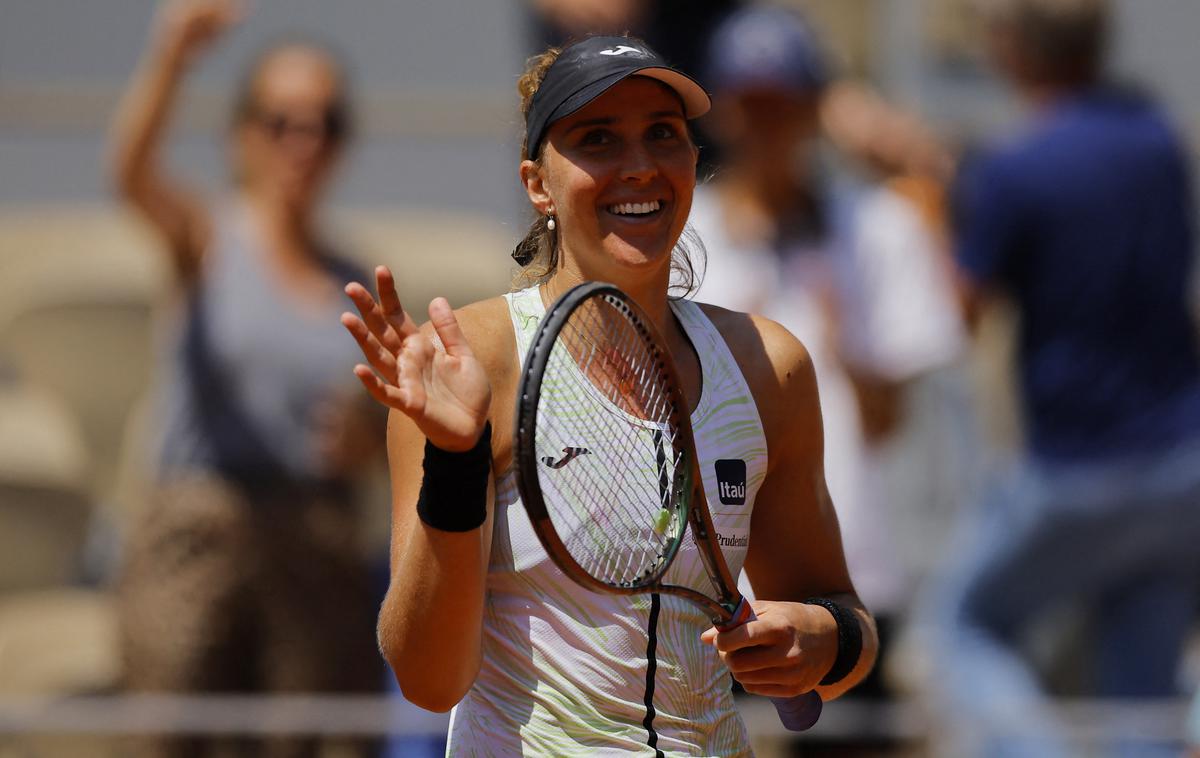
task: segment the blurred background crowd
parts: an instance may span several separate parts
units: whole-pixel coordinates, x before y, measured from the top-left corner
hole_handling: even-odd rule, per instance
[[[880,622],[883,656],[871,679],[798,740],[746,705],[761,755],[958,756],[1181,755],[1200,740],[1200,624],[1200,342],[1193,184],[1199,145],[1200,5],[1187,0],[457,0],[436,3],[194,0],[75,3],[0,0],[0,755],[435,755],[443,722],[405,709],[376,651],[373,622],[386,583],[388,506],[382,418],[351,375],[356,347],[339,325],[343,284],[382,262],[393,267],[404,302],[419,310],[436,293],[459,305],[508,290],[515,267],[508,254],[531,215],[516,178],[520,134],[515,81],[527,55],[587,32],[633,32],[702,81],[715,108],[697,126],[702,168],[689,226],[703,280],[693,298],[778,319],[805,342],[816,364],[826,436],[826,469],[856,587]],[[254,694],[323,696],[313,711],[255,712]],[[162,708],[161,693],[217,696]]]

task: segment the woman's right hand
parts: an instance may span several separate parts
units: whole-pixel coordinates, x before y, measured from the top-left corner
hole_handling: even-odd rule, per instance
[[[356,364],[354,373],[377,402],[408,415],[432,444],[447,451],[464,451],[474,447],[488,419],[491,397],[491,388],[486,373],[469,346],[449,304],[443,297],[430,302],[429,312],[432,328],[444,349],[436,348],[432,336],[420,329],[400,304],[392,274],[386,266],[378,266],[376,270],[378,301],[359,283],[348,284],[345,291],[355,304],[362,317],[346,312],[340,320],[357,342],[369,365]]]
[[[240,21],[244,13],[244,3],[237,0],[171,0],[160,8],[157,19],[157,40],[160,50],[174,60],[182,64],[187,64],[208,48],[231,27]]]

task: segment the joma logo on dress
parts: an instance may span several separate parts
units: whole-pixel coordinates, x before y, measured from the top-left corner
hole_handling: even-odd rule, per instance
[[[572,460],[581,455],[590,454],[590,450],[583,447],[565,447],[563,450],[564,456],[557,460],[550,456],[546,456],[541,459],[544,464],[553,469],[560,469]]]

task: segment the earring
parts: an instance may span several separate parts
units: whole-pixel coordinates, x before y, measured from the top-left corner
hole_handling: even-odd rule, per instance
[[[548,215],[548,219],[546,224],[547,230],[554,231],[556,228],[556,220],[552,215]]]

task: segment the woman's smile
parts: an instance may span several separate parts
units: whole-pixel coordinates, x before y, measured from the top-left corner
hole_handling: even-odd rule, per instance
[[[672,210],[668,201],[658,198],[649,200],[634,200],[602,204],[599,215],[602,220],[600,231],[602,236],[609,232],[621,236],[639,236],[652,235],[656,236],[669,231]]]

